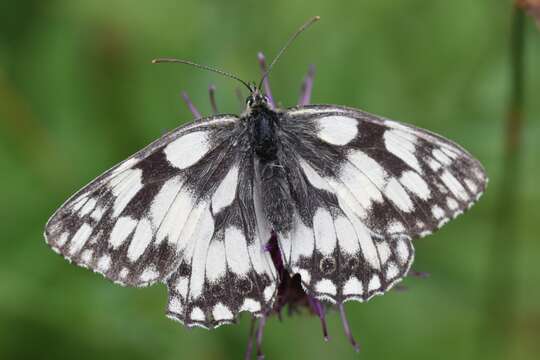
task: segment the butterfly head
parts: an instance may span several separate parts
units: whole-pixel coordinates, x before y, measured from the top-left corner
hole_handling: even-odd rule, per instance
[[[259,87],[255,86],[255,84],[249,84],[250,89],[251,93],[246,99],[246,105],[248,109],[258,108],[263,107],[268,107],[268,97],[262,93]]]

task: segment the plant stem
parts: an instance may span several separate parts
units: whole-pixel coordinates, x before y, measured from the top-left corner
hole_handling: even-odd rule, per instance
[[[510,353],[513,333],[514,307],[515,296],[517,288],[516,264],[519,247],[518,228],[518,191],[520,183],[520,157],[523,122],[524,89],[524,53],[525,13],[518,7],[514,5],[510,43],[510,87],[509,102],[505,125],[504,153],[500,183],[500,191],[495,214],[494,224],[495,232],[489,249],[484,310],[486,312],[483,326],[481,327],[480,358],[512,358]]]
[[[523,123],[524,84],[524,48],[525,16],[524,11],[515,5],[513,20],[510,48],[511,74],[511,94],[506,126],[506,155],[510,155],[519,152],[519,148]]]

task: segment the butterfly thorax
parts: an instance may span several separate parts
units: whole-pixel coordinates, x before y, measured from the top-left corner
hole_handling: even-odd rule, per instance
[[[264,106],[258,106],[253,108],[249,115],[249,121],[252,131],[252,142],[255,153],[263,163],[269,162],[273,162],[277,160],[278,142],[277,134],[278,120],[278,116],[276,112]]]

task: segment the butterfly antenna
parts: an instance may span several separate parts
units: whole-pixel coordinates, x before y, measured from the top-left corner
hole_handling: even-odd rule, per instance
[[[277,61],[297,37],[308,28],[316,21],[320,20],[320,16],[314,16],[305,23],[292,35],[274,58],[263,75],[259,83],[258,89],[260,89],[265,78],[268,76],[274,65]]]
[[[235,80],[241,83],[251,92],[253,91],[253,88],[246,82],[241,79],[237,76],[228,72],[218,69],[209,66],[196,63],[190,61],[172,58],[158,58],[152,60],[152,64],[165,63],[177,63],[189,65],[202,69],[210,71]]]

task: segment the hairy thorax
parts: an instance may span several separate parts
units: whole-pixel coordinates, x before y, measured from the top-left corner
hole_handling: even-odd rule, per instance
[[[293,213],[293,209],[292,200],[287,178],[287,170],[279,160],[286,156],[279,140],[279,125],[280,118],[278,113],[270,109],[264,107],[262,108],[256,108],[248,115],[251,128],[251,134],[255,156],[255,169],[260,182],[261,195],[264,214],[275,232],[284,232],[289,230]]]

